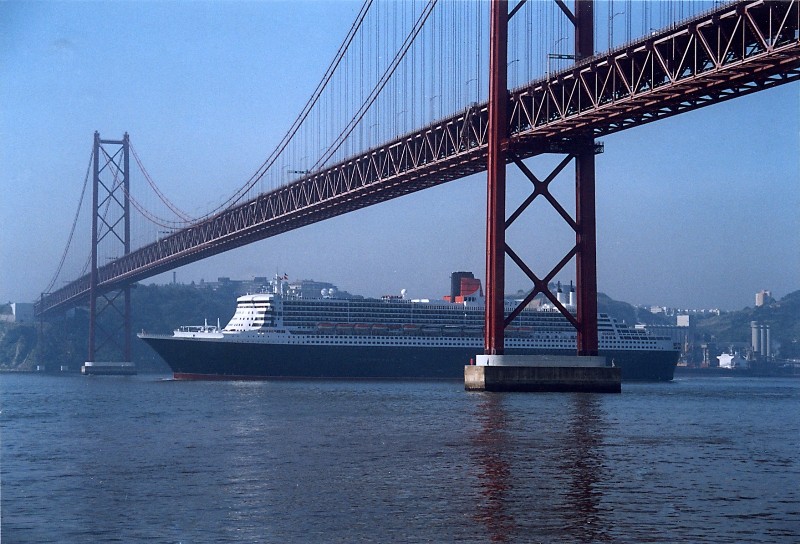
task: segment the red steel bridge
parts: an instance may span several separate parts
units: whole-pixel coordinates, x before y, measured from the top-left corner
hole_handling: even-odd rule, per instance
[[[506,217],[502,203],[492,211],[491,199],[504,199],[489,188],[490,233],[489,252],[494,242],[496,254],[487,259],[487,296],[490,306],[493,288],[502,296],[503,268],[490,269],[507,254],[532,280],[536,292],[551,296],[546,285],[569,260],[577,259],[578,289],[585,306],[575,317],[562,310],[586,338],[580,351],[587,354],[596,349],[596,321],[594,335],[582,329],[591,327],[596,308],[589,300],[596,297],[594,258],[594,154],[601,151],[596,138],[800,79],[800,1],[744,0],[720,4],[599,54],[595,53],[598,38],[592,1],[579,1],[571,8],[559,0],[552,0],[571,26],[574,48],[569,53],[549,56],[570,61],[566,69],[554,70],[508,91],[507,24],[526,8],[525,2],[492,2],[489,100],[465,104],[455,113],[338,160],[300,171],[296,180],[228,206],[136,248],[131,248],[125,211],[120,222],[106,227],[125,246],[122,256],[100,266],[95,255],[91,271],[40,298],[34,311],[41,316],[89,302],[93,309],[98,296],[117,291],[124,293],[133,282],[287,231],[486,170],[497,173],[515,163],[532,182],[534,190],[521,207]],[[505,242],[501,234],[537,196],[546,199],[576,232],[576,244],[546,277],[538,278]],[[96,135],[94,158],[96,187],[104,171],[115,170],[114,182],[105,185],[107,196],[125,210],[129,205],[128,140],[102,140]],[[571,160],[576,159],[576,217],[572,217],[548,190],[549,181]],[[522,160],[546,153],[564,154],[564,161],[544,179],[539,180]],[[487,351],[502,351],[502,328],[513,316],[487,316]],[[93,243],[96,248],[103,184],[100,180],[100,196],[95,188]],[[117,152],[104,151],[108,145],[120,146]],[[615,14],[608,14],[613,29]]]

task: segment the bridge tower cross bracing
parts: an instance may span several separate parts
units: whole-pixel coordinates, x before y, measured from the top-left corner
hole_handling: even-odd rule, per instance
[[[87,361],[95,362],[99,350],[113,345],[127,362],[131,360],[131,319],[130,286],[126,285],[118,289],[104,292],[98,288],[100,248],[101,244],[112,247],[126,255],[130,254],[130,188],[129,137],[126,132],[121,140],[103,140],[96,131],[94,135],[93,159],[92,233],[91,240],[91,269],[89,281],[89,336]],[[99,317],[105,313],[110,314],[105,328],[99,324]]]
[[[504,351],[504,329],[538,293],[544,294],[577,329],[577,355],[598,355],[596,253],[595,155],[601,149],[590,135],[547,143],[538,153],[567,153],[568,157],[543,181],[535,177],[511,149],[508,132],[507,45],[509,19],[524,4],[521,0],[509,15],[507,0],[493,0],[490,9],[490,49],[487,154],[487,220],[486,301],[484,355],[502,355]],[[574,248],[541,280],[505,242],[505,231],[537,196],[544,196],[575,231],[576,241]],[[594,8],[592,0],[575,0],[574,13],[560,0],[555,1],[575,28],[575,62],[594,56]],[[504,316],[504,282],[506,253],[534,282],[534,288],[509,316]],[[505,214],[506,165],[513,161],[534,185],[533,193],[507,220]],[[549,291],[548,282],[574,257],[576,261],[577,315],[573,316]],[[570,218],[548,191],[549,182],[574,158],[575,162],[575,219]]]

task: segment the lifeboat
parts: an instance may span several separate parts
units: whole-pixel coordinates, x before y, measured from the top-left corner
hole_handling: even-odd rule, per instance
[[[337,324],[336,327],[336,332],[339,334],[352,334],[353,332],[353,328],[354,328],[353,324],[345,323],[341,324]]]

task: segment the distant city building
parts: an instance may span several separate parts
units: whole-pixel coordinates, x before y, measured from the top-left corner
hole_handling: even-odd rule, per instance
[[[648,324],[636,324],[635,328],[640,329],[644,329],[653,334],[658,336],[671,338],[672,342],[681,346],[681,359],[687,363],[697,363],[702,356],[701,353],[695,354],[696,344],[696,336],[695,319],[693,315],[676,315],[675,325]]]
[[[34,303],[10,303],[11,313],[9,314],[4,314],[0,315],[0,321],[31,324],[35,322],[34,309]]]
[[[772,357],[772,353],[771,330],[769,325],[761,323],[757,321],[751,321],[751,343],[750,345],[754,358],[769,359]]]
[[[662,314],[666,316],[673,317],[690,314],[693,315],[720,315],[721,311],[717,308],[707,309],[688,309],[659,306],[643,306],[641,305],[636,307],[654,314]]]
[[[312,280],[297,280],[288,283],[286,293],[289,295],[301,298],[313,299],[318,298],[353,298],[353,295],[344,291],[339,291],[338,287],[331,283],[325,282],[320,282]]]
[[[765,304],[769,304],[775,301],[771,294],[771,291],[767,290],[762,290],[757,292],[755,296],[755,306],[758,307],[764,306]]]
[[[336,285],[326,282],[319,282],[312,280],[300,280],[288,281],[288,276],[284,274],[271,279],[265,276],[257,276],[250,280],[238,280],[227,277],[218,277],[216,282],[207,282],[203,279],[197,284],[192,284],[195,288],[216,290],[223,289],[231,289],[237,296],[262,292],[273,292],[273,282],[277,282],[281,285],[279,290],[282,294],[304,298],[357,298],[346,291],[340,291]]]
[[[683,346],[695,343],[695,332],[696,334],[694,319],[688,315],[681,315],[676,317],[676,325],[648,324],[638,324],[634,326],[638,329],[644,329],[656,335],[671,338],[674,343],[679,343]]]
[[[202,279],[196,285],[193,281],[192,286],[202,289],[209,289],[213,290],[226,289],[230,289],[237,295],[242,295],[250,293],[257,293],[266,289],[270,281],[265,277],[254,277],[253,280],[234,280],[229,277],[218,277],[216,281],[212,281],[208,282]]]
[[[694,327],[695,321],[694,316],[686,314],[676,315],[676,325],[679,327]]]

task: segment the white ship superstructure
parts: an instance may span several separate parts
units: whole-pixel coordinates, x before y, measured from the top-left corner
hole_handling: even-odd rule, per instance
[[[451,346],[455,345],[482,346],[484,313],[483,297],[479,295],[466,296],[463,302],[412,300],[394,296],[378,299],[292,298],[273,293],[239,296],[235,313],[220,334],[230,340],[293,343],[339,344],[346,342],[361,345],[400,345]],[[554,308],[524,310],[506,330],[506,347],[511,348],[576,349],[577,336],[574,327]],[[600,349],[675,349],[670,339],[649,334],[646,330],[629,327],[604,314],[598,314],[598,337]],[[516,305],[509,301],[506,310],[510,313]],[[208,332],[219,338],[220,332],[215,329]]]

